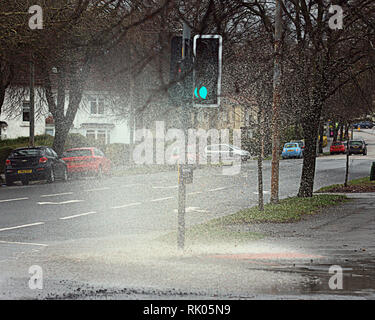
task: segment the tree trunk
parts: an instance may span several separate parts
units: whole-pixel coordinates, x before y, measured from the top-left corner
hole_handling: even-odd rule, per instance
[[[66,140],[68,136],[69,130],[70,128],[68,124],[64,123],[60,123],[55,121],[55,135],[53,143],[53,148],[57,154],[61,156],[64,151],[64,148]]]
[[[69,74],[69,103],[65,113],[65,96],[67,84],[66,78],[67,74],[65,72],[64,68],[59,68],[57,87],[57,102],[56,104],[52,92],[51,81],[47,70],[45,74],[45,81],[46,97],[49,109],[53,116],[55,124],[55,135],[53,144],[53,148],[60,157],[64,151],[65,143],[70,129],[72,125],[81,102],[84,82],[89,70],[87,65],[80,69],[78,68],[70,73]],[[48,66],[46,64],[43,69],[48,70]]]
[[[343,141],[344,139],[344,126],[342,123],[340,126],[340,141]]]
[[[336,127],[336,123],[334,123],[333,128],[333,134],[334,132],[333,137],[333,142],[337,142],[338,132],[338,128]]]
[[[349,124],[346,124],[345,127],[345,131],[344,138],[345,140],[349,140]]]
[[[304,133],[305,143],[304,153],[303,164],[302,172],[298,197],[312,197],[313,193],[314,182],[316,163],[317,139],[320,120],[320,116],[322,105],[320,104],[313,107],[309,107],[312,109],[309,116],[306,117],[302,123]]]

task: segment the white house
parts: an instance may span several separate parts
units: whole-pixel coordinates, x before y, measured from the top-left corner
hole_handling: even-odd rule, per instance
[[[128,120],[116,115],[114,102],[103,94],[91,91],[84,92],[80,107],[77,113],[70,132],[73,133],[79,133],[89,138],[97,140],[102,144],[117,143],[122,143],[126,144],[130,143],[130,132]],[[25,95],[25,99],[19,101],[15,107],[14,102],[11,105],[6,97],[4,102],[2,114],[0,116],[0,121],[6,122],[7,126],[3,126],[1,133],[1,139],[11,139],[29,135],[29,104],[28,95]],[[35,135],[47,134],[54,135],[55,131],[53,120],[48,111],[46,103],[36,93],[35,98]],[[68,97],[65,105],[68,106]]]

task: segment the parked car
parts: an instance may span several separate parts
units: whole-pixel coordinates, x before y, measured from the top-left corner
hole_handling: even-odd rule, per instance
[[[292,143],[298,143],[302,150],[304,150],[305,146],[305,144],[303,140],[293,140],[289,142]]]
[[[348,148],[349,155],[354,154],[360,154],[367,155],[367,142],[366,144],[364,140],[350,140],[348,143]]]
[[[214,145],[210,145],[206,146],[205,151],[205,156],[208,157],[214,158],[219,160],[219,156],[223,159],[228,160],[232,158],[240,157],[242,162],[246,161],[251,158],[250,152],[241,149],[233,145],[227,144],[212,144]]]
[[[282,157],[283,159],[290,158],[302,158],[303,156],[303,151],[299,144],[297,143],[293,143],[289,142],[284,145],[282,153]]]
[[[60,158],[52,148],[44,146],[37,146],[39,147],[22,148],[18,148],[12,151],[6,160],[5,165],[5,175],[6,185],[10,186],[17,181],[21,181],[23,185],[29,184],[29,181],[42,180],[46,180],[51,183],[58,179],[66,181],[68,178],[68,171],[66,163]]]
[[[367,129],[365,128],[370,128],[370,129],[374,127],[374,123],[369,121],[364,121],[354,124],[353,125],[354,128],[358,128],[358,127],[362,129],[364,128]]]
[[[330,154],[337,154],[341,153],[345,154],[346,152],[346,147],[344,142],[333,142],[330,147]]]
[[[70,175],[77,173],[82,174],[93,174],[98,176],[102,176],[104,174],[110,174],[111,170],[111,164],[110,160],[106,157],[102,151],[97,148],[93,147],[87,147],[83,148],[74,148],[66,150],[63,154],[63,160],[67,163],[68,171]]]

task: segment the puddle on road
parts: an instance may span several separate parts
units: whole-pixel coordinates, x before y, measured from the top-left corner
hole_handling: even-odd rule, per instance
[[[343,264],[337,263],[342,269],[342,289],[331,289],[329,285],[330,278],[338,275],[335,273],[329,273],[329,269],[333,264],[307,265],[297,265],[292,268],[288,268],[288,272],[294,272],[299,273],[304,276],[306,280],[301,284],[300,291],[301,294],[325,294],[348,295],[364,296],[369,295],[375,296],[375,260],[369,261],[358,261],[354,264]],[[337,284],[337,280],[333,283]]]

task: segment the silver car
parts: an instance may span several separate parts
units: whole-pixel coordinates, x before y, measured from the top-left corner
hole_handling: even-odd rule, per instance
[[[218,159],[216,160],[223,159],[228,160],[233,158],[240,157],[243,162],[247,161],[251,156],[250,157],[250,152],[241,149],[233,145],[229,144],[212,144],[205,147],[205,153],[207,158],[209,157],[212,159]]]

